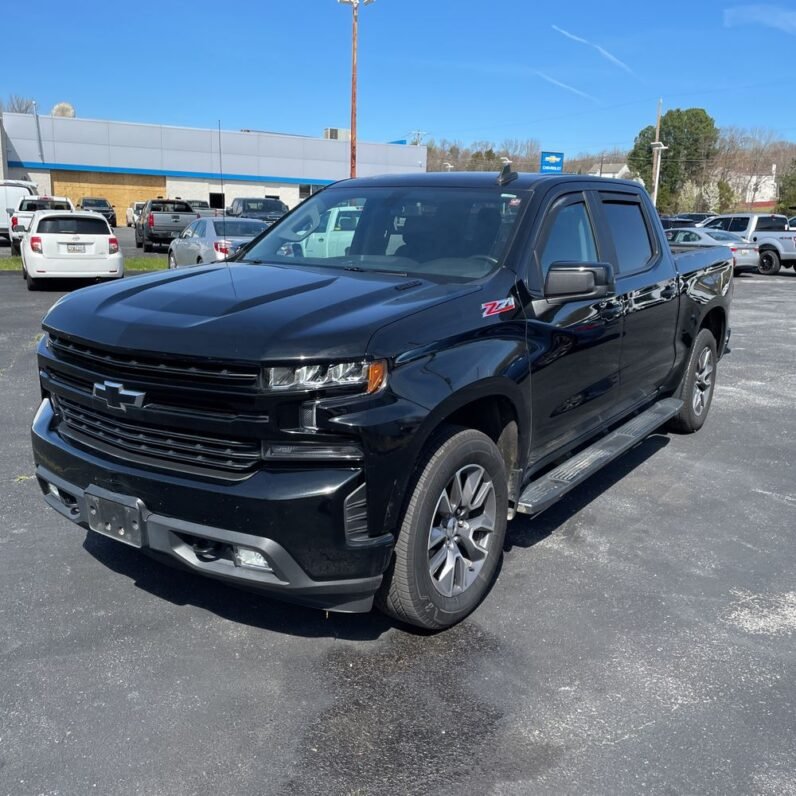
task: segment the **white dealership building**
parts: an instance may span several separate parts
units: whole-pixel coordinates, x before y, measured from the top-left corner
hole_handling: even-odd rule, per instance
[[[116,206],[121,221],[124,209],[133,202],[159,197],[208,200],[215,207],[223,207],[239,196],[278,196],[291,207],[318,188],[349,176],[349,145],[343,131],[327,130],[324,138],[245,130],[235,131],[178,127],[42,115],[5,113],[0,119],[0,179],[30,179],[39,185],[39,193],[70,197],[74,202],[83,196],[103,196]],[[371,143],[360,141],[358,145],[358,176],[426,171],[426,147],[395,143]]]

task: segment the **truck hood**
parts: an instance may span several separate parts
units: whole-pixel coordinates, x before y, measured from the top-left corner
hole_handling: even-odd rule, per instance
[[[65,334],[94,345],[120,350],[181,355],[250,362],[308,357],[327,359],[365,356],[370,338],[381,327],[403,317],[480,289],[478,284],[438,284],[411,277],[384,274],[348,273],[335,269],[233,264],[226,266],[208,266],[134,278],[79,290],[57,302],[43,320],[45,330]]]

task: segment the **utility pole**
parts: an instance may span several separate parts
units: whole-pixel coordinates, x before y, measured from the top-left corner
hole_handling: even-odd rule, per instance
[[[651,145],[653,150],[653,185],[652,198],[653,204],[657,209],[657,200],[662,152],[669,148],[660,143],[660,133],[662,106],[662,97],[658,104],[655,138]]]
[[[339,3],[351,5],[352,9],[352,66],[351,99],[350,147],[350,174],[352,178],[356,176],[357,158],[357,69],[358,27],[359,6],[371,4],[375,0],[338,0]]]

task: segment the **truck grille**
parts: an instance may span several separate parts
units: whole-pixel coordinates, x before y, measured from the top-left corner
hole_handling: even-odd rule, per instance
[[[83,445],[124,459],[180,471],[231,477],[244,476],[255,469],[260,460],[260,443],[256,440],[227,439],[215,436],[178,432],[127,419],[123,421],[117,417],[95,411],[63,397],[56,397],[55,402],[63,420],[61,434]]]
[[[131,376],[153,380],[177,381],[198,386],[220,385],[226,387],[256,387],[260,381],[257,367],[199,360],[113,353],[85,345],[52,333],[49,337],[50,348],[62,360],[97,371],[105,371],[117,377]]]

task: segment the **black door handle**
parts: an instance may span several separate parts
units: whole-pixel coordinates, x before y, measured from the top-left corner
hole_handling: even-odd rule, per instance
[[[677,294],[677,287],[674,283],[670,283],[664,287],[661,293],[661,297],[666,300],[674,298]]]

